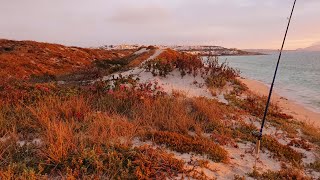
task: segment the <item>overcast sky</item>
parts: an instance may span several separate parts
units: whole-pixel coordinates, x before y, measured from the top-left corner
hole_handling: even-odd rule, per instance
[[[199,45],[221,45],[226,47],[247,48],[280,48],[281,43],[288,17],[294,0],[0,0],[0,38],[23,40],[33,40],[88,47],[109,44],[137,43],[142,44],[163,44],[172,45],[176,44]],[[308,46],[320,42],[320,0],[298,0],[288,37],[287,49],[293,49]]]

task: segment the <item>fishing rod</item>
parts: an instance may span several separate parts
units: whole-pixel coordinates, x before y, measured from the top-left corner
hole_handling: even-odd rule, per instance
[[[259,153],[263,130],[265,124],[266,118],[268,111],[272,94],[275,81],[277,73],[281,58],[282,54],[282,53],[286,39],[291,21],[292,16],[295,8],[296,2],[298,0],[294,0],[294,1],[291,12],[288,22],[285,34],[283,40],[281,48],[279,54],[275,70],[271,86],[269,92],[268,98],[265,109],[261,125],[260,131],[256,132],[253,133],[253,135],[257,137],[256,147],[255,152],[255,161],[254,168],[256,168],[256,165]]]

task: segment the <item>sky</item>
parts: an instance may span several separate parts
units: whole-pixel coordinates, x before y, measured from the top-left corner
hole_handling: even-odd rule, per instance
[[[281,44],[292,5],[294,0],[0,0],[0,39],[31,40],[86,47],[116,44],[135,44],[192,45],[219,45],[230,48],[253,49],[279,49]],[[307,47],[320,42],[320,0],[297,0],[296,7],[287,40],[286,49],[293,49]]]

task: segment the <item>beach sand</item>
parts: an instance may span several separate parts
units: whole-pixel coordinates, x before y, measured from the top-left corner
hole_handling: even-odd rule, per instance
[[[297,120],[305,122],[314,124],[316,126],[320,127],[320,113],[318,113],[308,109],[302,105],[295,102],[287,99],[274,92],[271,100],[272,102],[276,102],[283,110],[283,112],[293,116]],[[248,86],[251,91],[259,95],[269,96],[268,95],[269,91],[269,87],[264,84],[261,82],[254,80],[242,78],[240,80]]]

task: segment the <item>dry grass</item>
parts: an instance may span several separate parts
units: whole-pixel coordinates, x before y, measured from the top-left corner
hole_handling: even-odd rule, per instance
[[[236,142],[255,142],[255,138],[251,135],[252,131],[256,130],[255,126],[244,123],[240,117],[244,114],[250,114],[260,117],[263,110],[265,98],[252,96],[242,99],[238,97],[248,89],[236,79],[236,71],[225,66],[212,65],[202,72],[198,71],[200,58],[167,50],[159,58],[166,59],[168,63],[179,69],[181,73],[201,73],[215,81],[220,77],[224,77],[221,82],[225,82],[232,85],[234,91],[227,97],[232,103],[227,105],[205,98],[188,98],[178,93],[169,95],[161,91],[158,84],[154,83],[141,84],[135,79],[131,77],[122,77],[104,82],[96,82],[92,84],[59,85],[55,83],[40,83],[18,80],[0,81],[0,179],[51,178],[92,179],[106,178],[111,179],[158,179],[173,178],[179,176],[200,179],[208,178],[201,173],[185,168],[184,162],[178,160],[163,150],[148,146],[138,147],[132,147],[132,139],[139,137],[143,140],[151,140],[156,144],[165,146],[173,151],[205,155],[213,161],[228,163],[228,154],[222,145],[232,145],[236,146]],[[277,106],[272,105],[269,117],[272,123],[295,134],[295,128],[299,127],[309,141],[319,143],[320,136],[311,125],[303,124],[297,124],[289,125],[290,117],[283,114]],[[274,157],[299,167],[302,156],[290,147],[282,145],[271,136],[264,136],[261,149],[268,149]],[[139,57],[131,56],[124,58],[117,58],[113,63],[115,70],[137,64],[151,54],[146,53]],[[280,177],[288,174],[284,171],[266,175],[259,175],[259,177]],[[300,177],[294,173],[287,177]],[[293,142],[295,146],[304,144]],[[223,84],[213,86],[221,88]],[[151,46],[149,52],[155,51]],[[204,133],[208,133],[210,137],[204,136]],[[220,75],[216,76],[217,71]]]
[[[260,118],[262,118],[263,114],[264,114],[265,106],[267,99],[268,98],[264,96],[260,96],[253,94],[247,94],[245,98],[241,98],[237,97],[235,93],[231,93],[225,97],[234,105],[248,112],[254,116],[256,116]],[[281,110],[278,106],[277,104],[271,103],[268,113],[268,118],[274,118],[291,119],[292,117],[281,112]]]
[[[116,82],[114,87],[110,87],[107,83],[103,84],[98,83],[92,87],[86,87],[79,89],[74,89],[67,87],[59,87],[57,91],[53,88],[47,89],[51,92],[35,91],[34,84],[21,89],[21,84],[14,91],[17,95],[21,91],[34,92],[35,94],[26,93],[23,101],[17,101],[11,104],[5,103],[1,105],[0,114],[0,123],[1,137],[7,137],[11,139],[0,142],[1,156],[0,174],[3,178],[27,176],[41,178],[46,176],[55,177],[60,176],[65,177],[88,178],[113,175],[118,178],[133,177],[137,178],[170,177],[182,173],[189,174],[181,167],[181,162],[158,150],[153,150],[149,148],[141,149],[131,149],[131,140],[149,128],[160,130],[166,130],[184,133],[193,128],[193,120],[186,109],[184,100],[178,100],[158,92],[156,85],[138,84],[132,79],[119,79],[120,83]],[[131,83],[131,88],[124,88],[121,83]],[[34,139],[39,139],[40,144],[33,144]],[[21,147],[16,141],[24,141]],[[15,100],[7,98],[6,102],[11,102]],[[27,153],[21,153],[27,150]]]
[[[308,180],[312,178],[310,178],[305,176],[301,171],[297,169],[288,168],[284,168],[277,172],[269,171],[262,173],[255,171],[251,173],[249,173],[249,176],[259,180],[286,180],[290,179],[291,180]]]
[[[186,102],[182,100],[178,100],[171,97],[162,97],[155,100],[147,100],[145,99],[144,103],[139,104],[135,107],[134,112],[134,117],[141,126],[147,127],[151,129],[163,131],[168,131],[177,132],[185,134],[189,131],[197,129],[197,125],[194,120],[188,114],[186,107]]]
[[[164,131],[156,131],[146,134],[145,137],[146,139],[151,140],[157,144],[162,145],[166,145],[169,149],[182,153],[189,153],[191,152],[203,155],[207,155],[209,159],[210,159],[216,162],[228,162],[229,160],[227,151],[223,149],[223,148],[209,140],[205,138],[197,137],[193,137],[186,135],[182,135],[177,133]]]
[[[302,136],[311,142],[317,144],[319,147],[320,143],[320,132],[318,127],[313,125],[314,124],[306,123],[303,123],[299,124],[298,128],[300,128],[304,136]]]
[[[18,137],[12,140],[12,134],[6,133],[7,136],[11,138],[1,143],[1,172],[0,174],[3,178],[12,175],[15,177],[23,177],[26,168],[35,173],[38,177],[47,175],[54,176],[68,176],[77,178],[92,177],[99,177],[105,175],[118,178],[158,178],[174,176],[183,172],[183,167],[181,162],[160,151],[145,147],[131,150],[130,147],[131,140],[136,134],[137,127],[134,123],[130,123],[125,117],[103,113],[94,113],[85,99],[80,97],[74,98],[61,99],[58,97],[46,97],[41,102],[28,106],[23,110],[28,111],[36,118],[30,126],[40,129],[36,138],[41,139],[41,144],[36,145],[31,143],[31,140],[25,139],[27,144],[21,146],[16,143]],[[27,149],[27,153],[23,153]]]
[[[201,125],[203,131],[207,133],[216,132],[221,132],[221,130],[232,125],[231,119],[232,120],[239,120],[238,113],[235,109],[229,106],[227,106],[213,99],[210,100],[205,98],[195,98],[191,103],[192,110],[191,113],[197,123]]]
[[[243,89],[240,94],[235,90],[225,96],[228,101],[234,106],[235,106],[256,117],[262,119],[264,112],[267,99],[267,97],[254,94]],[[297,130],[301,124],[301,123],[294,120],[293,117],[282,112],[282,109],[275,103],[271,102],[268,112],[267,117],[268,123],[269,123],[274,126],[287,132],[290,137],[297,137]]]

